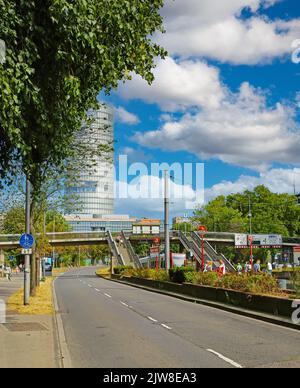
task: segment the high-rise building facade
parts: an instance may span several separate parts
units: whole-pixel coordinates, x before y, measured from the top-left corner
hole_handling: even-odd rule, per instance
[[[105,215],[112,215],[114,212],[114,154],[113,150],[114,132],[114,109],[106,105],[100,104],[98,110],[89,111],[89,116],[92,120],[90,125],[84,125],[80,133],[80,139],[90,147],[101,148],[107,147],[107,151],[100,156],[94,157],[85,164],[88,165],[78,172],[79,176],[75,186],[74,185],[66,190],[67,194],[75,196],[79,206],[79,211],[76,209],[76,215],[81,217],[94,218],[101,217]]]

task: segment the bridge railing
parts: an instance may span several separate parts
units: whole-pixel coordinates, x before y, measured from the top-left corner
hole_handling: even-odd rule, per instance
[[[112,236],[111,232],[109,230],[107,233],[107,238],[110,246],[112,250],[113,254],[117,260],[120,266],[121,265],[125,265],[125,262],[123,257],[120,253],[117,245],[115,241]]]

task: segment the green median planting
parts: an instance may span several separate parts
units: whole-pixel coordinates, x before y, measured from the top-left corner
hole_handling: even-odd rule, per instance
[[[199,273],[191,268],[174,268],[168,272],[164,270],[146,269],[137,270],[135,269],[125,269],[121,275],[113,275],[112,279],[125,281],[131,284],[157,290],[157,291],[196,299],[195,300],[219,303],[253,311],[265,313],[275,316],[290,317],[293,312],[291,296],[280,288],[277,281],[273,276],[266,274],[228,274],[222,277],[218,276],[216,272]]]

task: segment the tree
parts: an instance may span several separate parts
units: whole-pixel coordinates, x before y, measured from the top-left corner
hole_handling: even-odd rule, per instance
[[[87,256],[92,260],[93,266],[97,261],[101,260],[104,264],[106,257],[107,259],[110,255],[110,250],[108,246],[108,245],[103,246],[101,245],[98,245],[94,246],[88,247],[87,252]]]
[[[248,233],[250,224],[249,215],[251,210],[252,233],[259,234],[281,234],[285,236],[294,236],[299,235],[300,227],[300,206],[297,205],[296,199],[293,195],[272,193],[270,190],[263,186],[257,186],[254,190],[230,195],[226,198],[223,196],[218,197],[209,203],[204,207],[195,212],[195,221],[203,224],[207,226],[209,231],[227,232]]]
[[[258,186],[252,191],[247,190],[242,193],[232,194],[227,197],[219,196],[200,209],[195,212],[194,221],[206,225],[209,231],[241,233],[249,233],[250,226],[249,213],[251,213],[252,234],[280,234],[284,236],[298,236],[300,231],[300,207],[297,203],[296,199],[293,195],[273,193],[264,186]],[[237,252],[234,248],[228,247],[218,249],[222,253],[231,260],[242,261],[249,258],[250,254],[248,250]],[[255,256],[263,261],[267,259],[272,252],[258,248],[255,252]]]
[[[144,257],[149,256],[150,252],[150,244],[148,243],[141,243],[134,246],[134,247],[136,254],[140,257]]]
[[[25,215],[24,208],[20,206],[19,206],[9,210],[5,215],[3,221],[3,228],[2,232],[5,234],[21,234],[25,232]]]
[[[117,86],[119,81],[131,79],[131,73],[136,72],[150,83],[154,80],[152,72],[155,56],[165,57],[166,53],[161,47],[151,41],[151,36],[157,31],[163,31],[162,20],[159,11],[163,4],[163,0],[76,0],[0,0],[0,38],[6,42],[6,62],[0,66],[0,178],[9,180],[15,172],[14,167],[17,163],[33,185],[33,193],[37,194],[41,189],[41,184],[46,180],[49,169],[54,167],[56,171],[65,170],[65,161],[69,156],[69,147],[78,131],[88,109],[95,106],[97,97],[101,90],[108,92]]]
[[[220,196],[215,199],[209,203],[203,208],[200,209],[195,212],[194,221],[198,223],[206,226],[209,231],[224,232],[240,232],[238,233],[246,232],[246,228],[247,222],[243,216],[243,215],[238,209],[232,208],[227,206],[226,198],[224,196]]]
[[[272,193],[269,189],[262,185],[257,187],[252,191],[246,191],[243,193],[231,195],[227,197],[226,206],[239,211],[242,216],[248,225],[247,231],[249,231],[249,213],[251,210],[252,231],[257,234],[264,233],[281,234],[284,236],[294,236],[299,235],[300,227],[300,208],[297,203],[296,199],[293,195]]]

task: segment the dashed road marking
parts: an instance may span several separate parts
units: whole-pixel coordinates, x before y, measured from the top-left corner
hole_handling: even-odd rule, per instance
[[[121,301],[120,303],[124,306],[127,307],[129,307],[129,305]]]
[[[164,324],[162,324],[160,325],[168,330],[172,330],[172,328]]]
[[[147,317],[149,320],[155,323],[159,322],[155,319],[149,316],[150,317]]]
[[[112,298],[112,296],[106,293],[104,295],[109,298]]]
[[[95,289],[96,292],[100,292],[100,290],[96,288]]]
[[[236,368],[243,369],[243,367],[239,364],[232,360],[213,350],[211,349],[207,349],[208,352],[213,354],[227,363],[235,367]]]

